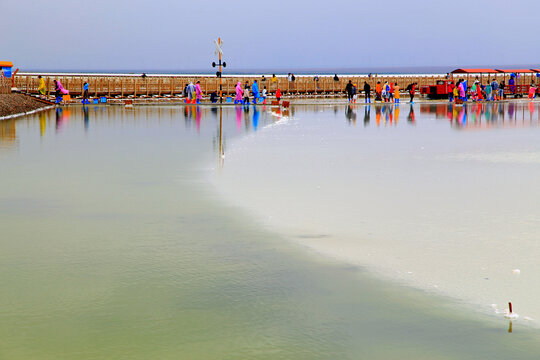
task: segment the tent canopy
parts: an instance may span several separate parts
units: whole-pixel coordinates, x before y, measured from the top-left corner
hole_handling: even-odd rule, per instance
[[[532,73],[535,71],[528,69],[495,69],[500,73]]]
[[[497,73],[497,70],[493,69],[466,69],[460,68],[462,69],[457,69],[451,72],[451,73],[462,74],[467,74],[486,73]]]

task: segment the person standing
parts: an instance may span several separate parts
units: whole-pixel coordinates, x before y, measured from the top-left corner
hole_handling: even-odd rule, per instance
[[[264,88],[262,92],[263,104],[266,104],[267,93],[267,89],[265,85]]]
[[[53,81],[55,90],[55,96],[56,100],[55,103],[58,104],[61,100],[60,88],[57,80],[56,80]]]
[[[45,82],[41,75],[38,76],[39,82],[38,89],[38,93],[43,96],[46,94]]]
[[[484,89],[486,97],[485,95],[486,102],[487,101],[492,101],[492,88],[490,83],[488,82]]]
[[[400,89],[398,83],[395,83],[393,88],[394,92],[394,102],[397,104],[399,104],[400,100],[400,95],[399,91]]]
[[[450,81],[447,86],[447,90],[449,101],[449,102],[453,102],[454,98],[454,89],[455,87],[453,82],[451,81]]]
[[[278,87],[276,91],[276,98],[279,104],[282,95],[280,90],[279,87]]]
[[[83,89],[83,98],[82,103],[85,104],[89,104],[88,96],[89,88],[89,84],[86,82],[84,82]]]
[[[410,85],[409,93],[410,97],[410,103],[413,104],[414,104],[414,99],[416,88],[417,83],[415,82]]]
[[[371,89],[369,84],[365,80],[364,86],[365,98],[365,102],[368,103],[368,102],[371,103],[370,93]]]
[[[499,100],[498,99],[498,93],[499,85],[495,78],[492,81],[491,85],[493,101]]]
[[[246,82],[244,88],[244,105],[249,105],[249,97],[250,87],[247,81]]]
[[[200,81],[197,81],[196,86],[195,84],[196,100],[197,104],[199,104],[202,99],[203,93],[200,85]]]
[[[380,81],[377,81],[376,86],[375,102],[376,101],[382,101],[382,89]]]
[[[235,104],[241,104],[243,99],[243,91],[241,86],[241,82],[239,80],[235,89],[236,91]]]
[[[353,85],[351,80],[350,79],[346,86],[345,91],[347,95],[349,103],[352,99],[352,89]]]
[[[466,89],[463,81],[460,79],[458,83],[458,86],[459,96],[462,101],[466,101]]]
[[[252,87],[253,99],[253,104],[256,104],[259,97],[259,90],[257,82],[255,79]]]
[[[390,86],[387,81],[386,81],[383,87],[384,101],[385,102],[389,102],[390,100]]]
[[[514,94],[514,98],[515,96],[515,88],[516,90],[515,83],[514,74],[512,74],[510,79],[509,82],[509,87],[510,93]]]
[[[191,81],[187,87],[187,95],[188,97],[187,102],[188,104],[192,102],[194,100],[195,86]]]
[[[505,83],[506,82],[502,81],[499,86],[499,100],[503,100],[504,97],[504,93]]]
[[[188,96],[188,84],[186,83],[183,90],[183,94],[182,94],[184,98],[187,98]]]
[[[58,103],[62,101],[63,99],[62,95],[68,95],[69,93],[69,91],[64,88],[60,81],[61,80],[54,80],[55,87],[56,103]]]
[[[536,87],[534,83],[532,83],[529,89],[528,100],[531,101],[534,99],[536,91]]]

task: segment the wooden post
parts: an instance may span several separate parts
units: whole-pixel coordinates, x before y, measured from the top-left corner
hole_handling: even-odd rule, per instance
[[[137,92],[137,78],[135,78],[134,81],[134,96],[136,96]]]

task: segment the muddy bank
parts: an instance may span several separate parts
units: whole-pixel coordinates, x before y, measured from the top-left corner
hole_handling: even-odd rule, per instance
[[[0,119],[6,117],[10,117],[18,115],[23,115],[29,112],[32,112],[46,107],[50,107],[52,104],[33,98],[33,97],[21,94],[0,94]]]

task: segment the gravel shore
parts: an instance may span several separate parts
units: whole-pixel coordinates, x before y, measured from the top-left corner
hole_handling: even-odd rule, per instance
[[[50,106],[50,105],[44,102],[38,100],[29,96],[21,94],[4,94],[0,96],[0,118],[14,115],[18,114],[22,114],[42,108]]]

